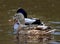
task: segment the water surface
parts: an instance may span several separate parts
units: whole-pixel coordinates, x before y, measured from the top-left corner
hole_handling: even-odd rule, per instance
[[[60,44],[60,28],[59,27],[60,27],[60,0],[13,0],[11,1],[11,0],[0,0],[0,44],[16,44],[16,42],[13,41],[14,35],[12,33],[13,32],[13,29],[12,28],[13,28],[12,25],[10,25],[10,23],[8,22],[8,19],[10,19],[12,15],[13,16],[16,12],[17,9],[21,7],[25,9],[28,15],[28,17],[37,17],[37,18],[40,18],[42,22],[43,21],[46,25],[52,26],[53,28],[56,28],[57,30],[56,30],[57,32],[54,33],[53,35],[54,36],[53,42],[48,42],[46,41],[46,42],[38,42],[38,43],[35,42],[32,43],[32,42],[27,44]],[[50,21],[53,21],[53,22],[50,22]],[[23,42],[22,44],[24,44]],[[57,28],[58,28],[58,29]],[[51,40],[52,41],[52,40]]]

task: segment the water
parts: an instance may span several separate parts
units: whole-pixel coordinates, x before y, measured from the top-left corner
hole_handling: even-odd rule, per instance
[[[35,1],[31,0],[11,0],[13,1],[9,0],[0,0],[0,44],[15,44],[17,43],[13,41],[15,40],[12,39],[14,39],[14,35],[12,34],[13,30],[12,27],[13,29],[12,25],[8,22],[8,18],[9,20],[15,13],[17,9],[21,7],[25,9],[27,11],[28,17],[36,17],[41,19],[41,21],[42,21],[47,25],[51,26],[56,29],[57,29],[55,33],[53,35],[54,39],[50,41],[52,41],[53,42],[48,41],[47,43],[47,41],[43,42],[36,42],[38,43],[35,42],[31,43],[33,42],[27,44],[60,44],[60,5],[59,7],[60,3],[60,0],[59,1],[57,0],[33,0]],[[52,21],[52,22],[51,23],[51,21]],[[23,44],[23,43],[22,42],[22,44]]]

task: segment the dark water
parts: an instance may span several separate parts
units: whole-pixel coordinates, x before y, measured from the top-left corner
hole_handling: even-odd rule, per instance
[[[46,42],[34,43],[27,43],[30,44],[60,44],[60,0],[0,0],[0,44],[16,44],[13,40],[14,36],[12,34],[13,28],[12,30],[12,25],[10,25],[10,22],[9,24],[8,19],[10,19],[15,13],[17,9],[21,7],[25,9],[28,15],[28,17],[36,17],[42,19],[40,20],[46,23],[46,25],[52,26],[52,27],[57,29],[55,33],[53,34],[54,36],[54,40],[53,41],[51,40],[50,42]],[[52,41],[52,42],[51,43],[51,41]]]

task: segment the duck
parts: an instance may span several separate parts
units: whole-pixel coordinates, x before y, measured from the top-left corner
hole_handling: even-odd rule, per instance
[[[51,27],[50,26],[46,26],[43,22],[41,22],[41,20],[39,18],[29,18],[27,17],[27,12],[23,8],[19,8],[14,16],[13,16],[13,19],[18,18],[18,20],[21,20],[21,17],[23,21],[23,24],[25,27],[26,25],[37,25],[37,29],[36,30],[46,30],[46,29],[51,29]],[[11,21],[10,19],[9,21]],[[19,21],[21,23],[21,21]],[[20,16],[20,17],[19,17]],[[21,16],[22,16],[22,17]]]
[[[43,25],[39,18],[29,18],[27,17],[27,13],[23,8],[19,8],[16,13],[18,13],[13,16],[15,16],[14,19],[17,15],[18,17],[20,13],[22,15],[24,16],[25,24],[25,25],[34,24]],[[20,18],[19,17],[19,19],[20,19]]]

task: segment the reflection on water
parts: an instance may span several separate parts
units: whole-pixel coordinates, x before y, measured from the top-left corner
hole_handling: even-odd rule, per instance
[[[56,24],[60,24],[60,22],[56,22],[52,21],[49,23]]]
[[[56,26],[55,28],[58,29],[60,29],[60,26]]]
[[[53,34],[52,36],[47,36],[49,35],[45,36],[47,35],[43,36],[39,35],[25,35],[27,34],[23,35],[20,34],[19,37],[19,43],[28,44],[46,44],[50,42],[48,41],[52,41],[54,38]]]
[[[50,44],[60,44],[60,42],[49,42],[51,43],[47,43]]]
[[[54,35],[60,35],[60,32],[55,32]]]
[[[53,33],[53,37],[54,38],[53,41],[51,40],[48,41],[48,40],[46,40],[46,38],[43,40],[38,39],[37,41],[34,42],[32,41],[32,42],[31,41],[30,42],[27,39],[28,43],[26,43],[26,40],[27,38],[24,38],[25,36],[23,36],[23,38],[21,40],[24,39],[24,41],[21,44],[60,44],[60,41],[59,41],[60,40],[60,31],[59,30],[60,30],[60,26],[57,26],[57,25],[60,25],[60,5],[59,4],[60,4],[60,0],[58,1],[58,0],[34,0],[33,2],[32,0],[12,0],[12,3],[11,0],[0,0],[0,44],[16,44],[16,42],[13,41],[14,35],[12,34],[12,31],[13,29],[12,29],[12,26],[8,25],[9,23],[8,23],[8,19],[13,15],[14,15],[15,12],[16,12],[17,8],[19,8],[19,7],[23,7],[24,9],[26,9],[27,12],[29,17],[32,17],[33,16],[33,17],[39,17],[42,21],[48,22],[48,21],[52,21],[52,22],[50,22],[51,24],[50,25],[53,25],[54,28],[56,28],[59,32],[55,32],[55,33]],[[54,21],[59,21],[59,22],[54,22]],[[22,37],[22,35],[20,35]],[[52,41],[51,43],[50,41]],[[5,25],[5,24],[7,24]],[[59,36],[57,37],[57,36]],[[3,24],[4,24],[4,25]],[[26,35],[27,36],[27,35]],[[39,42],[38,42],[39,41]],[[57,42],[56,42],[57,41]],[[59,42],[58,41],[59,41]],[[24,42],[24,43],[23,43]]]

